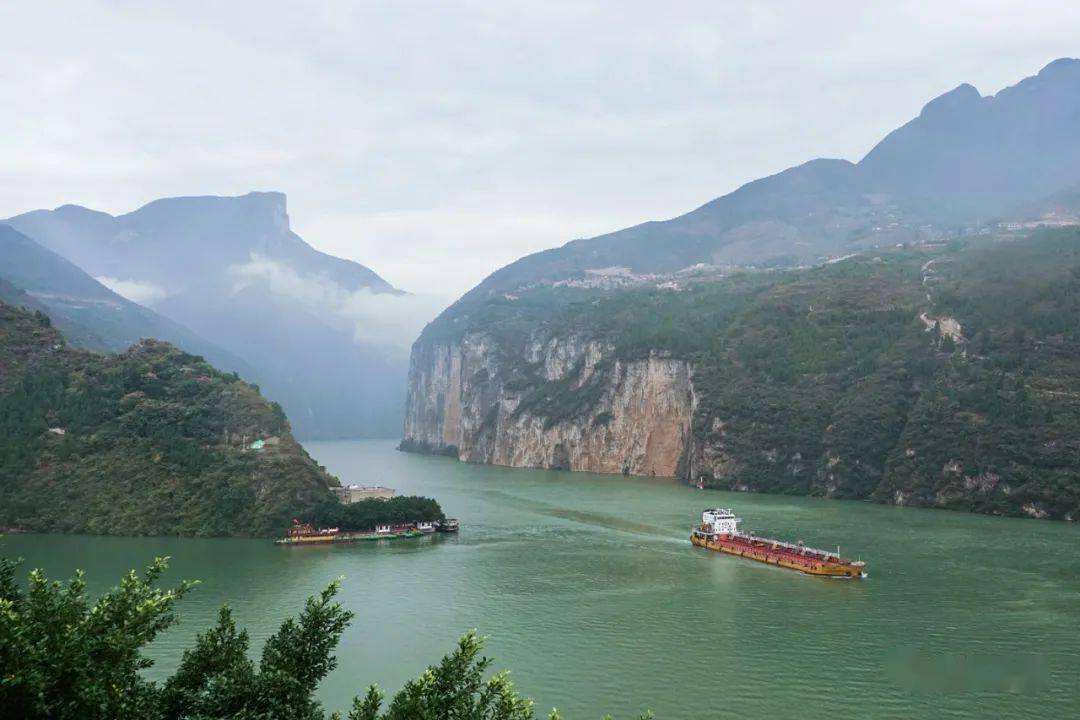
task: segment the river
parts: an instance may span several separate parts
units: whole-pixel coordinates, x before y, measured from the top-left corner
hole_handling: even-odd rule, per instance
[[[341,601],[358,615],[339,646],[339,666],[320,688],[328,709],[346,709],[351,696],[373,681],[392,691],[450,649],[458,635],[473,627],[489,637],[488,653],[537,704],[538,715],[557,705],[569,720],[597,720],[607,711],[621,720],[649,707],[661,718],[1063,718],[1080,716],[1080,526],[813,499],[694,490],[675,481],[485,467],[396,452],[389,441],[308,442],[309,452],[345,482],[385,485],[433,497],[462,522],[461,535],[341,547],[281,548],[260,540],[14,535],[0,540],[0,553],[19,556],[58,579],[84,567],[93,593],[159,554],[172,556],[170,577],[202,580],[180,607],[181,623],[151,646],[153,678],[170,672],[195,633],[211,625],[219,605],[227,601],[251,634],[255,653],[282,620],[328,582],[343,575]],[[690,547],[687,532],[704,507],[732,506],[754,532],[830,547],[869,561],[869,577],[859,583],[815,578]]]

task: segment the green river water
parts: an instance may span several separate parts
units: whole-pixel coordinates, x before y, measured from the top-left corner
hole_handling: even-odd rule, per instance
[[[172,555],[171,578],[199,578],[203,584],[181,604],[181,624],[152,645],[153,677],[171,671],[194,634],[212,624],[219,605],[227,601],[251,633],[255,652],[281,621],[330,580],[344,575],[341,601],[358,615],[339,647],[339,666],[320,689],[327,708],[346,708],[351,696],[373,681],[392,691],[447,651],[461,633],[473,627],[489,637],[488,651],[543,712],[556,705],[572,720],[612,713],[621,719],[649,707],[661,718],[1080,718],[1080,526],[801,498],[699,491],[673,481],[485,467],[396,452],[391,441],[308,443],[310,452],[345,482],[389,485],[405,493],[430,494],[463,523],[460,536],[331,547],[283,548],[258,540],[14,535],[0,540],[0,550],[60,578],[84,567],[93,592],[115,583],[121,573],[158,555]],[[732,506],[754,532],[841,549],[869,561],[869,578],[860,582],[825,580],[692,548],[688,529],[706,506]]]

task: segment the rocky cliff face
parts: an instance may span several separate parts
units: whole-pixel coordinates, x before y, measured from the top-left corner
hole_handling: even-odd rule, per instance
[[[513,466],[641,475],[677,476],[689,453],[691,419],[695,408],[692,366],[686,361],[655,354],[642,360],[624,361],[616,359],[613,346],[575,336],[530,339],[525,345],[524,366],[541,376],[552,393],[538,398],[534,388],[514,383],[514,360],[507,358],[491,337],[482,332],[467,333],[459,340],[417,344],[411,360],[404,447],[454,455],[464,461]],[[555,420],[544,404],[558,402],[581,405]]]

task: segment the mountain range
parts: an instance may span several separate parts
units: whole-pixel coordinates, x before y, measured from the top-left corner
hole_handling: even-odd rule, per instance
[[[267,396],[283,404],[299,437],[397,436],[400,430],[406,363],[404,351],[367,338],[357,308],[376,297],[397,298],[405,296],[367,267],[317,251],[290,229],[284,194],[274,192],[255,192],[239,197],[183,197],[156,200],[131,213],[115,216],[74,205],[25,213],[4,221],[25,237],[17,245],[7,229],[11,261],[0,275],[42,302],[71,316],[87,314],[87,308],[100,308],[93,326],[106,336],[98,343],[114,351],[144,336],[166,339],[260,385]],[[104,308],[119,308],[108,331],[101,316]],[[29,256],[48,270],[34,274]],[[27,242],[44,246],[36,251]]]
[[[1009,218],[1036,218],[1048,210],[1080,210],[1080,60],[1065,58],[1050,63],[1038,73],[992,96],[983,96],[971,85],[965,83],[927,103],[917,117],[888,134],[858,163],[837,159],[817,159],[745,185],[690,212],[670,220],[650,222],[589,239],[574,240],[561,247],[529,255],[493,273],[463,298],[463,304],[526,286],[584,277],[588,272],[616,267],[638,274],[669,273],[698,264],[725,266],[810,264],[860,249],[928,239]]]

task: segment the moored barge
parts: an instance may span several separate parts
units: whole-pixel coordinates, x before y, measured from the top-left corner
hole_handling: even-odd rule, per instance
[[[738,528],[741,518],[737,518],[731,509],[717,508],[703,511],[701,524],[692,530],[690,540],[695,546],[813,575],[849,579],[866,578],[866,565],[863,561],[841,558],[838,548],[835,553],[808,547],[801,542],[794,544],[740,532]]]
[[[423,534],[413,524],[393,525],[385,524],[376,526],[374,531],[343,531],[338,528],[317,528],[312,525],[295,521],[285,537],[275,540],[276,545],[303,545],[358,542],[375,540],[408,538],[419,537]]]
[[[457,532],[459,522],[455,519],[441,522],[435,521],[420,521],[415,523],[395,524],[378,524],[373,531],[343,531],[339,528],[319,528],[295,519],[285,537],[275,540],[276,545],[303,545],[358,542],[391,539],[414,538],[440,531],[449,532]],[[451,524],[445,531],[442,526]]]

